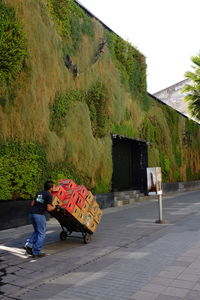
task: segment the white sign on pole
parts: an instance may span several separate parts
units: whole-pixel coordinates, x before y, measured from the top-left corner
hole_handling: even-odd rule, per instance
[[[147,185],[148,195],[158,195],[158,200],[159,214],[159,218],[156,222],[156,223],[163,224],[166,222],[163,219],[163,215],[162,196],[162,191],[161,182],[162,184],[161,168],[159,167],[155,167],[153,168],[147,168]]]
[[[162,190],[161,183],[162,183],[161,168],[159,167],[153,167],[151,168],[147,168],[147,190],[149,195],[160,195],[162,194]]]

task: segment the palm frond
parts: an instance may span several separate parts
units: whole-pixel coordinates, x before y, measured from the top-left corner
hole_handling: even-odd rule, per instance
[[[193,63],[199,67],[200,67],[200,55],[195,55],[197,56],[193,56],[191,59]]]

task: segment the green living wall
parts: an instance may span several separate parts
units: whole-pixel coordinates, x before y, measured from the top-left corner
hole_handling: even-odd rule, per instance
[[[72,0],[1,0],[0,5],[0,58],[2,67],[0,71],[0,184],[0,200],[25,198],[30,200],[46,179],[52,179],[56,182],[60,178],[67,177],[85,185],[95,193],[110,191],[112,176],[112,147],[111,132],[133,138],[141,138],[150,142],[148,149],[149,166],[162,166],[164,181],[168,182],[200,179],[200,134],[199,125],[166,106],[147,93],[146,82],[146,65],[144,55],[132,45],[111,31]]]

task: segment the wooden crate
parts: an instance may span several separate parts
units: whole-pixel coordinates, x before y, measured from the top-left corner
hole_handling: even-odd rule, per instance
[[[52,193],[50,193],[54,196],[57,196],[61,201],[65,200],[67,198],[67,194],[65,190],[61,185],[58,185],[54,187]]]
[[[64,208],[70,213],[72,213],[75,207],[76,203],[76,199],[72,198],[71,198],[64,200],[62,206]]]
[[[71,214],[77,219],[78,219],[80,212],[81,214],[81,209],[76,205],[75,205],[73,210]]]
[[[89,192],[85,186],[83,185],[77,185],[75,188],[76,192],[77,191],[85,200]]]
[[[89,208],[89,210],[92,214],[94,217],[99,209],[99,206],[95,199],[94,198]]]
[[[85,198],[84,198],[79,194],[77,199],[76,204],[82,209],[84,205],[85,201]]]
[[[85,218],[85,214],[81,209],[80,212],[77,218],[78,221],[82,224],[83,224]]]
[[[86,214],[84,219],[83,224],[87,226],[85,227],[89,226],[90,222],[94,221],[93,220],[93,216],[90,212],[86,212],[88,213]]]
[[[82,207],[82,211],[85,213],[87,213],[89,209],[89,203],[86,201],[85,201]]]
[[[53,196],[52,199],[52,206],[56,207],[54,206],[58,205],[61,206],[63,203],[57,196]]]
[[[99,224],[103,213],[101,209],[99,207],[98,210],[97,209],[95,216],[94,214],[94,219],[97,224]]]
[[[91,220],[87,225],[85,225],[87,229],[94,233],[95,232],[97,227],[97,222],[96,224],[95,220]]]
[[[94,198],[94,196],[89,190],[88,196],[87,194],[86,200],[89,204],[89,206],[92,202]]]
[[[74,189],[76,186],[75,182],[73,180],[69,179],[63,179],[59,180],[59,182],[66,190],[69,189]]]

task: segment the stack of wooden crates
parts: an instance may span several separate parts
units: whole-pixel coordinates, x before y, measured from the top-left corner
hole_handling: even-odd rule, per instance
[[[53,199],[52,203],[54,206],[58,205],[63,208],[69,213],[88,230],[93,233],[96,231],[97,226],[100,222],[102,216],[102,212],[92,193],[83,185],[76,185],[74,181],[70,179],[63,179],[58,182],[58,185],[54,187],[52,194],[53,195]]]

